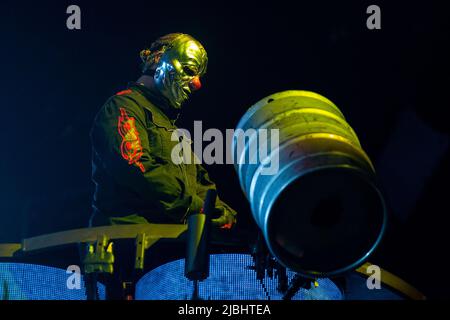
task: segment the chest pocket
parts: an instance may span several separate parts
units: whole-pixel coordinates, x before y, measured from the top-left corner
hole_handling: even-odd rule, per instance
[[[194,162],[194,157],[191,146],[192,142],[187,136],[182,134],[182,130],[176,131],[177,127],[172,124],[169,119],[158,110],[154,110],[155,107],[151,106],[146,108],[147,120],[147,129],[149,137],[150,147],[150,153],[156,160],[166,164],[172,164],[181,175],[182,178],[185,182],[187,187],[190,187],[195,184],[197,171]],[[176,165],[172,160],[172,153],[175,147],[183,143],[185,148],[179,148],[190,155],[190,164],[183,164]]]
[[[157,110],[147,107],[145,111],[147,119],[146,123],[149,138],[150,150],[151,155],[157,160],[164,163],[171,162],[171,153],[173,148],[177,145],[178,141],[172,141],[172,135],[175,131],[176,127],[171,124],[170,120],[169,120]]]

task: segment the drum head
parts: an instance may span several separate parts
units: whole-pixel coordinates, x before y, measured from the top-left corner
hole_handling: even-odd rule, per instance
[[[261,282],[257,280],[255,271],[249,268],[255,264],[250,254],[240,254],[214,254],[210,256],[210,274],[207,279],[199,283],[199,295],[202,300],[282,300],[282,295],[277,289],[278,281],[276,277],[272,279],[267,277]],[[191,299],[194,287],[192,282],[184,277],[184,259],[180,259],[162,265],[149,272],[141,278],[136,287],[136,299],[141,300],[187,300]],[[318,288],[302,289],[294,296],[293,300],[342,300],[343,296],[338,287],[329,279],[318,279]],[[287,274],[289,281],[296,274],[288,270]]]
[[[85,284],[82,276],[80,276],[79,288],[71,277],[73,273],[64,269],[32,264],[20,263],[0,263],[0,300],[86,300]],[[99,299],[105,300],[105,288],[103,284],[98,283]]]

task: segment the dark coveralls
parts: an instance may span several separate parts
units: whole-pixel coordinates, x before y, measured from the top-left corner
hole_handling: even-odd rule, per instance
[[[198,164],[174,164],[171,158],[172,148],[180,142],[171,140],[172,133],[176,128],[174,124],[177,114],[162,96],[139,84],[132,83],[127,90],[120,92],[109,99],[97,114],[91,132],[91,139],[93,148],[92,177],[95,184],[95,192],[93,202],[93,214],[90,222],[91,226],[136,223],[183,223],[188,215],[201,210],[207,189],[216,188],[204,168]],[[215,206],[219,215],[223,212],[235,216],[236,212],[218,198]]]

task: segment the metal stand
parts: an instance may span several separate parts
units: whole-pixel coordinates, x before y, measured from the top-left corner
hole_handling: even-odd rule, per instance
[[[254,265],[249,267],[250,269],[255,270],[257,280],[259,280],[265,291],[270,301],[270,297],[266,289],[263,281],[267,275],[269,278],[273,279],[274,275],[277,277],[278,282],[277,289],[279,292],[284,294],[288,289],[288,280],[287,275],[286,268],[283,266],[274,258],[272,256],[268,250],[263,235],[259,232],[254,247],[253,245],[252,254]]]
[[[291,300],[297,293],[301,288],[308,289],[312,288],[311,287],[311,280],[303,277],[297,274],[296,274],[289,285],[286,292],[283,297],[283,300]]]
[[[193,293],[191,297],[191,300],[204,300],[199,297],[199,295],[198,286],[199,282],[198,280],[193,280]]]
[[[193,281],[193,289],[192,300],[201,300],[198,294],[198,289],[199,281],[205,280],[209,275],[209,238],[211,218],[215,205],[217,195],[216,190],[212,189],[207,191],[203,209],[201,212],[193,214],[188,217],[188,228],[187,235],[185,269],[185,275],[189,280]]]
[[[100,274],[112,274],[113,272],[114,257],[113,252],[113,243],[104,235],[99,235],[96,243],[87,243],[87,253],[83,259],[83,263],[85,278],[85,283],[87,300],[99,300],[97,281]]]
[[[98,287],[97,282],[103,282],[106,287],[106,300],[134,300],[136,283],[142,274],[145,266],[145,251],[163,237],[165,225],[153,225],[148,227],[154,228],[154,232],[151,237],[143,230],[135,235],[135,258],[133,270],[124,273],[123,270],[114,271],[114,264],[115,260],[113,250],[113,244],[108,236],[104,234],[99,234],[95,242],[87,242],[86,246],[81,254],[81,260],[83,263],[85,279],[86,294],[87,300],[99,300]],[[175,237],[185,230],[185,226],[182,227],[178,226],[176,230],[168,232],[168,237]],[[118,239],[130,238],[127,234],[123,236],[119,234],[114,236]],[[129,231],[124,230],[126,234]]]

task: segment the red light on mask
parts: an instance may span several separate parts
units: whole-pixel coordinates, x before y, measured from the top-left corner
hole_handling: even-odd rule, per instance
[[[191,89],[191,90],[195,91],[200,89],[201,87],[201,85],[200,78],[197,76],[193,78],[189,84],[189,85]]]

